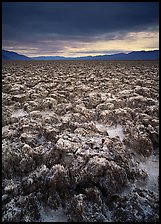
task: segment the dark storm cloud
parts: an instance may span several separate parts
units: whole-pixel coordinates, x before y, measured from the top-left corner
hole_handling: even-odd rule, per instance
[[[142,2],[113,2],[81,2],[25,2],[12,2],[4,3],[3,1],[2,8],[2,44],[3,48],[23,53],[40,54],[50,54],[61,53],[72,48],[72,52],[77,48],[76,52],[83,52],[99,52],[99,48],[93,51],[88,49],[81,49],[86,47],[91,43],[96,43],[97,41],[124,40],[127,38],[135,38],[135,36],[128,36],[128,32],[138,32],[143,31],[158,32],[159,3],[155,2],[148,3]]]
[[[136,3],[126,2],[122,3],[114,2],[116,3],[104,2],[100,3],[96,2],[86,3],[69,2],[65,3],[48,3],[40,2],[34,3],[30,2],[18,3],[11,2],[9,3],[3,3],[3,13],[2,17],[3,39],[11,39],[22,38],[28,40],[36,38],[44,39],[46,35],[50,38],[70,38],[83,39],[92,36],[96,37],[100,34],[118,31],[129,31],[133,30],[138,31],[142,29],[147,29],[158,25],[158,3]]]

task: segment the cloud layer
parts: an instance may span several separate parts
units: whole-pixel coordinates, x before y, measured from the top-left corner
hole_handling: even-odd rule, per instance
[[[94,56],[98,52],[104,52],[137,50],[142,49],[157,49],[159,46],[158,27],[159,29],[159,3],[155,2],[113,2],[89,2],[91,3],[83,2],[58,2],[60,3],[52,2],[45,3],[45,2],[10,2],[2,4],[2,47],[9,50],[14,50],[20,53],[23,53],[29,56],[46,55],[80,56],[89,54]],[[120,48],[119,46],[122,41],[122,45]]]

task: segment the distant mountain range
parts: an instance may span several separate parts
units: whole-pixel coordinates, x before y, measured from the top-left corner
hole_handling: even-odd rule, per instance
[[[30,60],[32,59],[28,57],[17,53],[15,52],[8,51],[4,50],[2,50],[2,60]]]
[[[159,50],[149,51],[135,51],[125,54],[127,53],[121,53],[110,55],[103,55],[93,56],[75,57],[71,57],[53,56],[49,56],[31,57],[26,57],[28,56],[21,55],[15,52],[5,51],[7,50],[2,50],[2,60],[159,60]]]

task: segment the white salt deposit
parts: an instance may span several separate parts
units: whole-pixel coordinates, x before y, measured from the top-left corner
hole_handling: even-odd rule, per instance
[[[146,188],[152,191],[158,192],[158,184],[159,168],[159,160],[158,156],[157,156],[153,154],[144,162],[141,162],[139,166],[142,169],[148,174],[148,178],[147,181],[146,186],[143,186]]]
[[[140,161],[138,165],[139,169],[144,170],[147,174],[148,175],[146,180],[136,180],[135,183],[132,184],[124,189],[121,193],[122,195],[126,195],[131,192],[132,192],[132,190],[136,188],[147,189],[152,191],[156,193],[159,193],[158,185],[159,167],[159,155],[156,155],[152,154],[149,158],[144,161]]]
[[[53,111],[49,111],[47,110],[45,111],[41,111],[40,114],[44,117],[48,115],[49,115],[49,116],[53,114]]]
[[[9,127],[8,125],[4,126],[2,128],[2,136],[3,134],[3,133],[7,131]]]
[[[124,137],[123,128],[122,126],[118,124],[117,126],[113,126],[109,127],[105,125],[101,124],[98,124],[97,122],[96,127],[99,131],[104,131],[102,132],[106,131],[108,134],[110,138],[116,137],[117,136],[119,137],[121,142],[123,141]]]
[[[90,136],[86,137],[82,136],[79,136],[79,140],[80,139],[85,142],[95,143],[95,144],[99,146],[101,143],[101,138],[96,136]]]
[[[68,222],[68,219],[64,211],[61,207],[56,210],[53,210],[48,207],[41,207],[40,211],[41,221],[42,222]]]
[[[110,138],[112,138],[118,136],[120,139],[120,141],[123,141],[124,137],[123,129],[121,125],[118,124],[115,128],[115,126],[110,126],[112,127],[107,128],[107,132],[108,132]]]
[[[15,118],[22,117],[28,115],[28,113],[22,109],[19,109],[15,111],[11,116],[12,117],[17,117]]]
[[[106,131],[106,126],[102,124],[97,123],[96,126],[96,127],[98,130],[103,132]]]

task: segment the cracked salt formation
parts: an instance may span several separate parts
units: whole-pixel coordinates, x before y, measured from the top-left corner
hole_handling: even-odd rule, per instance
[[[71,222],[75,221],[82,222],[132,222],[159,222],[159,149],[159,82],[158,61],[131,61],[125,62],[89,61],[11,61],[3,61],[2,77],[2,221],[6,222],[57,222],[66,221]]]

